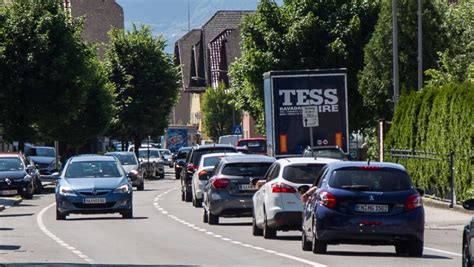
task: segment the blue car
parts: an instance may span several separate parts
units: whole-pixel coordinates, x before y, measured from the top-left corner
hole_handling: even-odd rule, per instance
[[[347,244],[378,245],[393,245],[397,254],[407,254],[413,257],[421,257],[423,253],[424,239],[424,210],[421,197],[424,192],[414,187],[410,177],[402,165],[390,163],[344,162],[330,163],[322,169],[310,190],[304,194],[314,191],[304,205],[302,232],[302,250],[311,250],[316,254],[326,254],[328,245]]]
[[[91,214],[120,213],[123,218],[133,218],[133,207],[132,202],[133,190],[129,180],[139,173],[135,171],[126,174],[118,161],[115,157],[109,156],[88,155],[86,156],[77,156],[69,159],[62,171],[61,175],[55,174],[58,180],[55,192],[56,200],[56,220],[64,220],[68,214]]]

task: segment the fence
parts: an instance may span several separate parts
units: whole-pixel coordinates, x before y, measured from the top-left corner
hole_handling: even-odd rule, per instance
[[[443,154],[434,152],[411,150],[395,149],[385,150],[386,158],[389,161],[393,161],[401,164],[405,166],[409,169],[410,165],[419,164],[415,161],[434,161],[438,163],[434,165],[438,167],[431,171],[433,171],[441,176],[439,178],[443,179],[443,173],[447,172],[438,168],[448,168],[447,173],[449,173],[449,194],[442,190],[437,190],[439,189],[432,185],[427,189],[427,192],[436,195],[441,195],[442,198],[449,199],[451,208],[457,203],[456,198],[456,192],[455,167],[455,153],[452,151],[447,154]]]

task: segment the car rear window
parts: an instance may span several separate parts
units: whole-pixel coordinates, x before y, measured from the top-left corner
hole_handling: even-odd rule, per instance
[[[329,186],[340,189],[352,190],[386,192],[395,191],[402,191],[410,189],[412,187],[410,178],[406,172],[391,168],[352,168],[350,169],[340,169],[333,172],[329,182]]]
[[[203,166],[206,167],[214,166],[225,156],[216,156],[214,157],[207,157],[204,159]]]
[[[284,168],[283,175],[284,179],[294,183],[307,184],[312,184],[317,176],[321,170],[326,164],[299,164],[297,165],[291,165]]]
[[[237,150],[233,147],[225,147],[223,148],[217,148],[209,149],[195,150],[192,155],[192,163],[197,166],[199,163],[201,159],[202,155],[213,153],[233,152],[237,152]]]
[[[247,146],[247,147],[250,151],[258,153],[265,152],[266,152],[266,142],[263,140],[241,140],[238,142],[238,146]]]
[[[258,162],[260,163],[229,163],[224,166],[221,173],[225,175],[236,176],[244,176],[259,177],[264,176],[267,171],[271,165],[273,163],[264,163]]]
[[[345,158],[345,154],[342,151],[334,149],[320,149],[322,150],[315,149],[313,153],[311,150],[309,150],[305,151],[304,156],[305,157],[322,157],[326,158],[343,159]]]

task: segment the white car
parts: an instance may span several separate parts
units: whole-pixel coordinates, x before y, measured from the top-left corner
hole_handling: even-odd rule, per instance
[[[171,151],[168,149],[159,149],[159,150],[163,157],[164,163],[166,165],[173,168],[174,164]]]
[[[253,206],[252,231],[253,235],[258,236],[262,235],[266,238],[275,238],[278,230],[301,230],[303,204],[300,199],[300,194],[298,189],[303,186],[311,186],[319,172],[326,164],[340,160],[327,158],[300,158],[290,158],[280,159],[274,162],[266,174],[263,180],[256,182],[260,187],[253,197]]]
[[[163,157],[160,152],[158,148],[139,148],[139,160],[141,165],[142,171],[144,177],[156,177],[165,178],[164,163]]]
[[[216,153],[206,154],[202,156],[198,166],[198,170],[194,172],[191,183],[192,185],[192,200],[193,206],[198,207],[202,207],[203,196],[203,192],[204,188],[207,183],[209,178],[213,176],[213,170],[216,164],[220,162],[221,158],[230,156],[239,155],[243,155],[240,153],[236,153],[230,152],[232,153]]]

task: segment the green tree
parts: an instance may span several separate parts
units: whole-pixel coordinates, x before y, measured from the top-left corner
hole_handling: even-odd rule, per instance
[[[474,82],[474,26],[474,0],[466,0],[454,5],[450,5],[447,15],[446,24],[448,28],[447,33],[449,41],[450,40],[448,49],[438,53],[439,57],[438,64],[440,68],[427,70],[426,73],[431,78],[430,85],[441,85],[451,83]]]
[[[63,125],[71,125],[79,116],[87,100],[88,94],[92,87],[89,79],[96,66],[90,62],[94,56],[92,49],[82,42],[81,37],[82,23],[80,19],[73,19],[65,12],[61,1],[43,0],[15,0],[12,5],[6,8],[4,20],[0,27],[0,83],[2,87],[0,94],[0,120],[4,129],[5,138],[10,141],[17,140],[20,144],[20,150],[24,141],[34,141],[39,139],[43,141],[62,140],[64,130]],[[76,139],[85,138],[77,131]]]
[[[286,70],[328,68],[348,68],[349,117],[351,129],[358,129],[364,126],[366,113],[362,108],[362,99],[357,90],[357,74],[363,65],[363,47],[369,40],[379,13],[380,1],[340,0],[335,1],[301,0],[285,1],[281,8],[273,0],[262,0],[258,6],[256,12],[245,17],[241,25],[242,45],[242,56],[232,64],[230,71],[232,91],[234,97],[233,102],[237,109],[242,109],[249,112],[257,121],[258,125],[263,129],[264,121],[263,81],[262,74],[270,70]]]
[[[364,106],[367,108],[365,112],[371,115],[369,123],[372,124],[380,118],[391,119],[393,112],[392,61],[392,30],[391,1],[383,1],[382,8],[372,37],[365,48],[364,68],[359,75],[359,91],[363,97]],[[415,89],[417,84],[417,1],[407,0],[399,0],[397,13],[398,18],[399,62],[399,84],[403,92]],[[446,5],[438,0],[423,0],[423,64],[424,70],[436,67],[436,51],[443,51],[446,47],[447,42],[444,24],[444,16]]]
[[[217,89],[208,88],[203,96],[202,103],[203,118],[204,128],[208,136],[210,136],[212,140],[218,140],[220,136],[232,133],[232,130],[234,119],[236,124],[240,123],[240,117],[231,102],[232,96],[226,92],[225,86],[220,83]],[[233,114],[236,118],[232,119]]]
[[[106,53],[109,80],[116,86],[116,98],[115,102],[116,116],[113,120],[112,131],[113,136],[133,138],[137,152],[142,139],[150,135],[162,134],[168,123],[170,113],[177,99],[179,84],[179,70],[174,65],[172,57],[164,52],[165,41],[161,36],[153,37],[150,29],[147,25],[138,28],[134,25],[132,30],[125,32],[121,30],[113,30],[110,34],[111,43]]]

